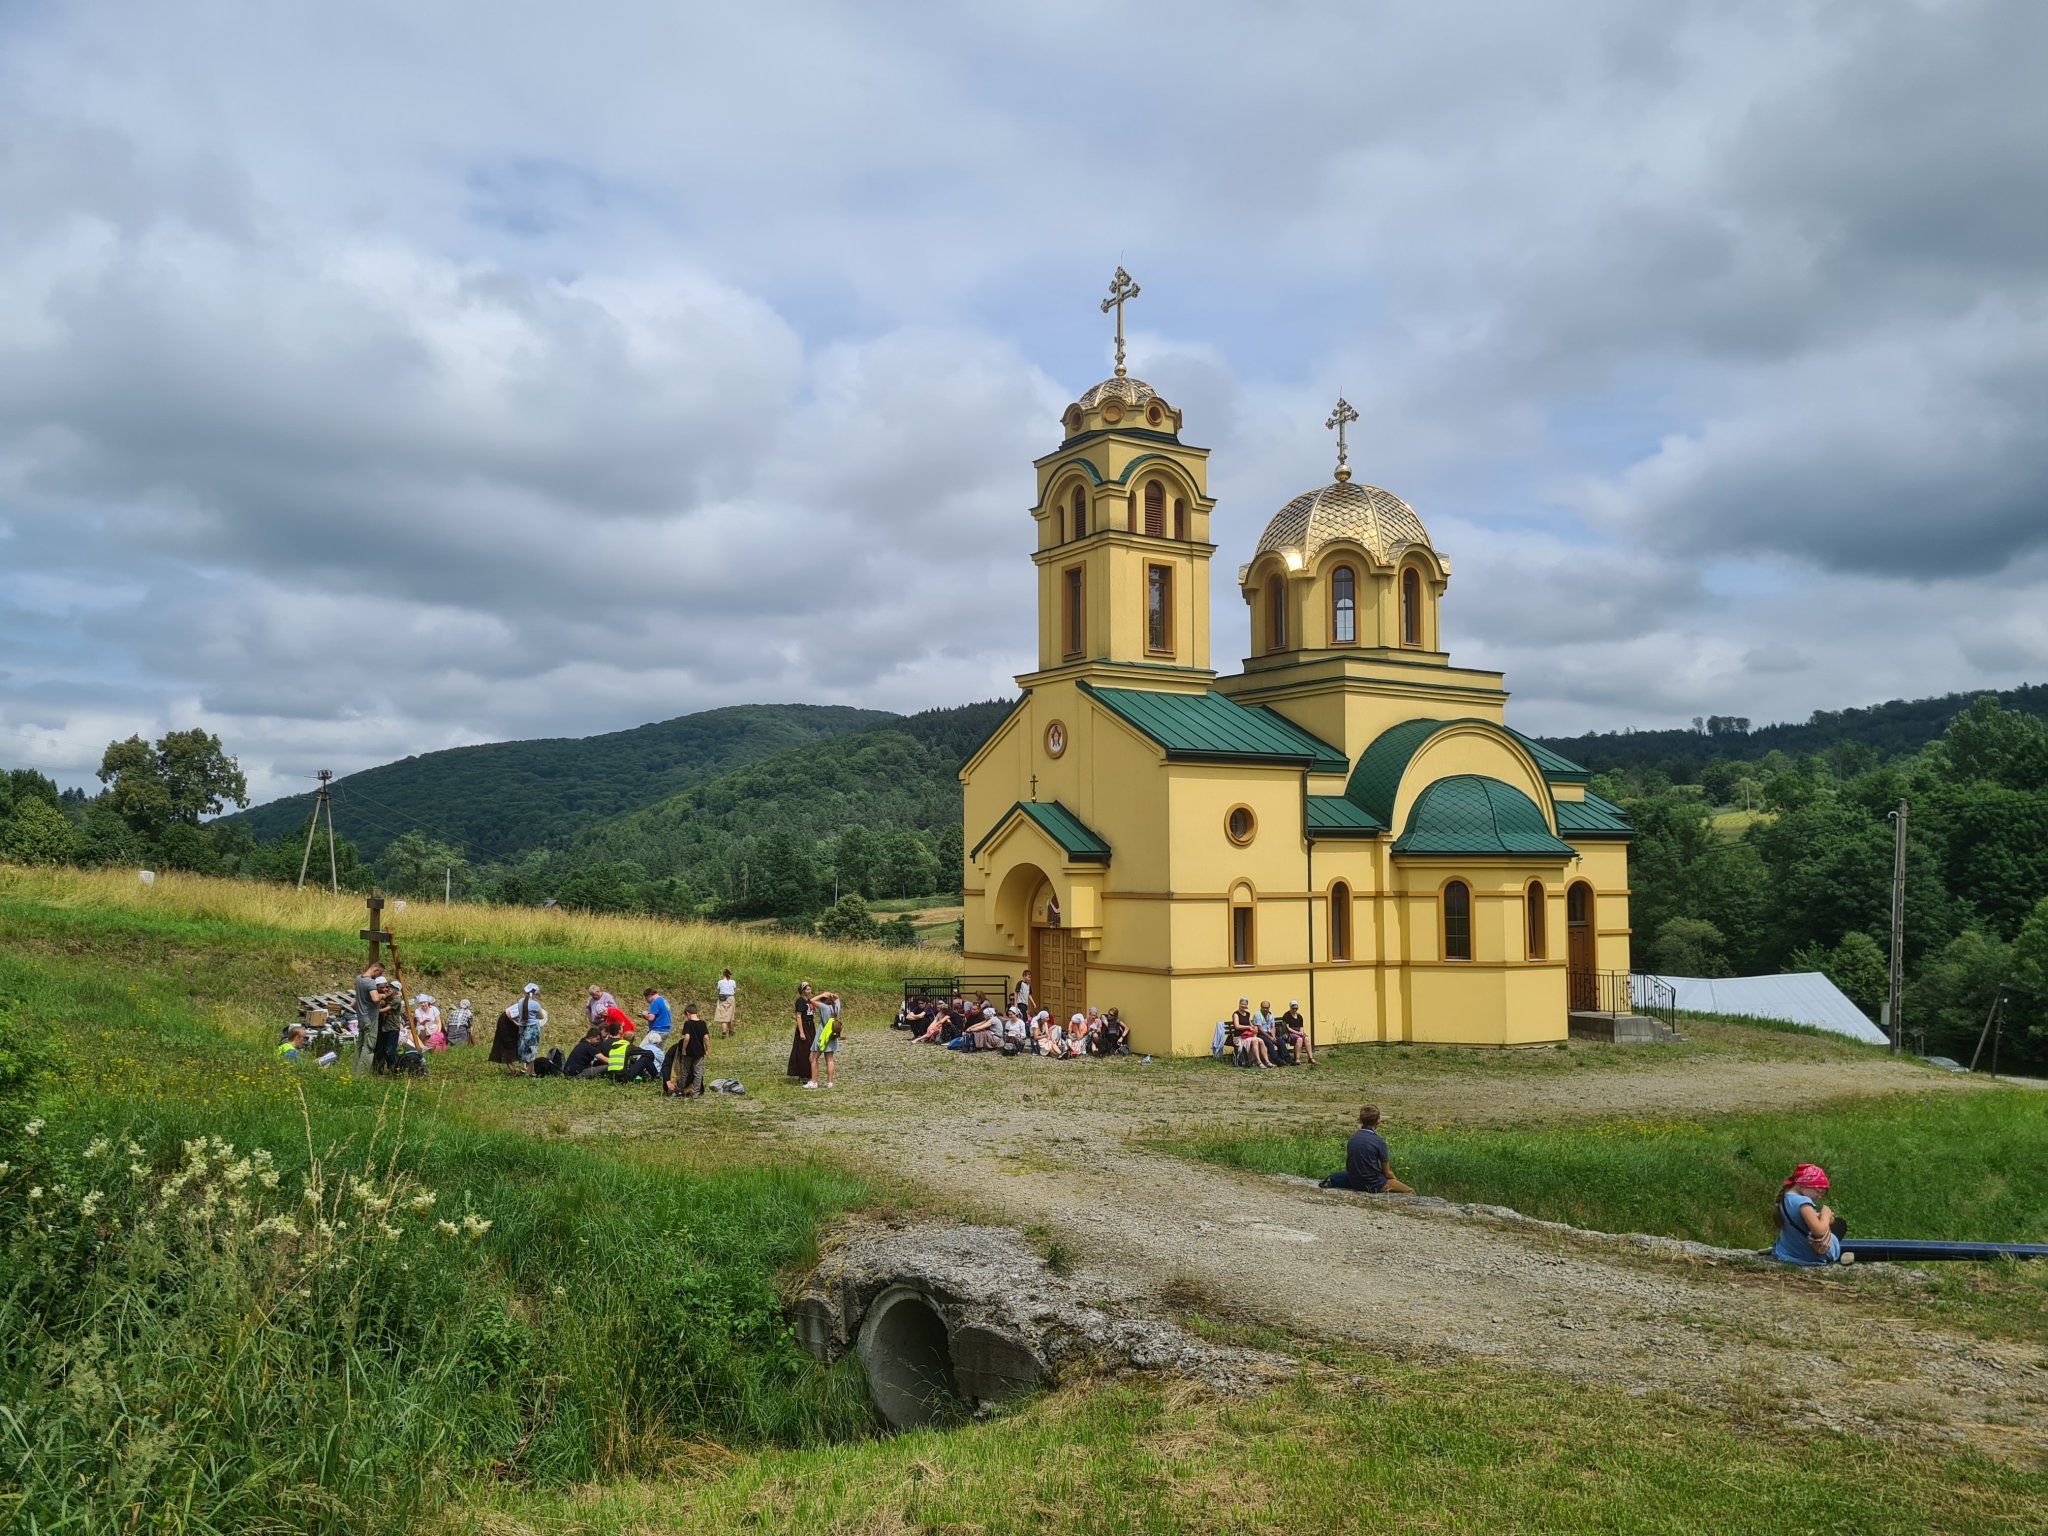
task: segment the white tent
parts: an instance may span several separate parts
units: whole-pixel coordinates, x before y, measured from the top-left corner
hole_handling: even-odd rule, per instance
[[[1665,976],[1636,979],[1636,1001],[1639,1007],[1645,1002],[1643,981],[1656,980],[1675,990],[1678,1010],[1710,1015],[1745,1016],[1817,1027],[1868,1043],[1887,1044],[1887,1036],[1821,972],[1775,975],[1714,979]]]

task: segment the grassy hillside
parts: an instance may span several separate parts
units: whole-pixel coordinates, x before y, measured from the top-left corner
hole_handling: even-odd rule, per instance
[[[777,752],[897,719],[890,712],[839,706],[751,705],[717,709],[600,736],[496,743],[434,752],[350,774],[334,783],[336,830],[370,860],[405,831],[417,830],[465,849],[474,861],[502,859],[564,839],[604,818],[663,800],[686,787]],[[261,841],[306,824],[314,798],[306,793],[267,803],[235,816]]]
[[[853,1364],[822,1371],[793,1343],[781,1289],[841,1213],[936,1198],[861,1165],[902,1162],[878,1127],[955,1093],[962,1062],[901,1047],[878,1023],[891,972],[882,952],[689,925],[460,906],[397,913],[418,972],[491,999],[531,974],[558,1000],[589,979],[700,978],[731,962],[764,1005],[804,973],[846,980],[857,1001],[856,1082],[833,1096],[778,1086],[782,1018],[747,1023],[749,1099],[684,1107],[603,1085],[508,1080],[473,1053],[452,1052],[412,1088],[271,1063],[277,1005],[354,961],[357,904],[210,879],[0,869],[0,1403],[0,1530],[236,1536],[677,1532],[1246,1532],[1385,1530],[2014,1532],[2038,1529],[2042,1477],[1923,1432],[1879,1438],[1789,1420],[1759,1388],[1723,1400],[1446,1358],[1429,1338],[1394,1359],[1353,1344],[1278,1332],[1256,1307],[1219,1298],[1191,1323],[1215,1337],[1295,1352],[1301,1379],[1252,1398],[1223,1398],[1170,1376],[1074,1380],[983,1422],[886,1438],[876,1432]],[[1419,1082],[1440,1065],[1495,1080],[1571,1069],[1571,1057],[1359,1053],[1356,1073]],[[1798,1295],[1816,1336],[1856,1301],[1833,1284]],[[1084,1109],[1106,1082],[1074,1068],[1050,1090]],[[887,1064],[905,1057],[945,1077],[890,1088]],[[1206,1062],[1166,1065],[1132,1084],[1216,1077]],[[1342,1054],[1294,1088],[1343,1075],[1349,1103],[1363,1086]],[[19,1065],[47,1037],[46,1078],[24,1086]],[[1645,1063],[1608,1048],[1622,1097]],[[835,1128],[811,1150],[790,1131],[822,1116]],[[1197,1130],[1196,1116],[1131,1120]]]

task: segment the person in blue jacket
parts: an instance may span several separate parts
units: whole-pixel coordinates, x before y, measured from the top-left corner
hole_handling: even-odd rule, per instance
[[[1776,1209],[1777,1236],[1771,1253],[1781,1261],[1808,1267],[1853,1262],[1853,1256],[1842,1253],[1841,1239],[1847,1224],[1817,1198],[1831,1187],[1828,1176],[1820,1166],[1802,1162],[1783,1184]]]

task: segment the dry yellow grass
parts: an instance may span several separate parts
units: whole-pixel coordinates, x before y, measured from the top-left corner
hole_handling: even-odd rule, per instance
[[[510,952],[571,949],[594,955],[618,955],[682,966],[728,965],[781,974],[817,972],[863,977],[879,983],[897,975],[910,960],[902,951],[704,922],[678,922],[659,918],[578,914],[549,909],[416,901],[384,909],[385,925],[403,941],[481,945]],[[0,864],[0,898],[16,897],[63,907],[110,909],[298,933],[354,937],[367,919],[362,896],[176,873],[159,873],[153,885],[143,885],[134,870],[43,869]]]

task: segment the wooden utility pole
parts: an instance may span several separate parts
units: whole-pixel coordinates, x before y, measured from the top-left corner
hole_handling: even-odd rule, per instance
[[[1903,798],[1891,818],[1895,823],[1895,844],[1891,920],[1891,939],[1888,1004],[1891,1055],[1901,1053],[1903,1042],[1902,1007],[1902,985],[1908,804]]]
[[[329,784],[334,776],[331,770],[321,769],[316,775],[319,785],[310,821],[297,888],[303,889],[311,854],[314,836],[324,811],[326,821],[330,862],[330,888],[332,893],[338,894],[338,871]]]

